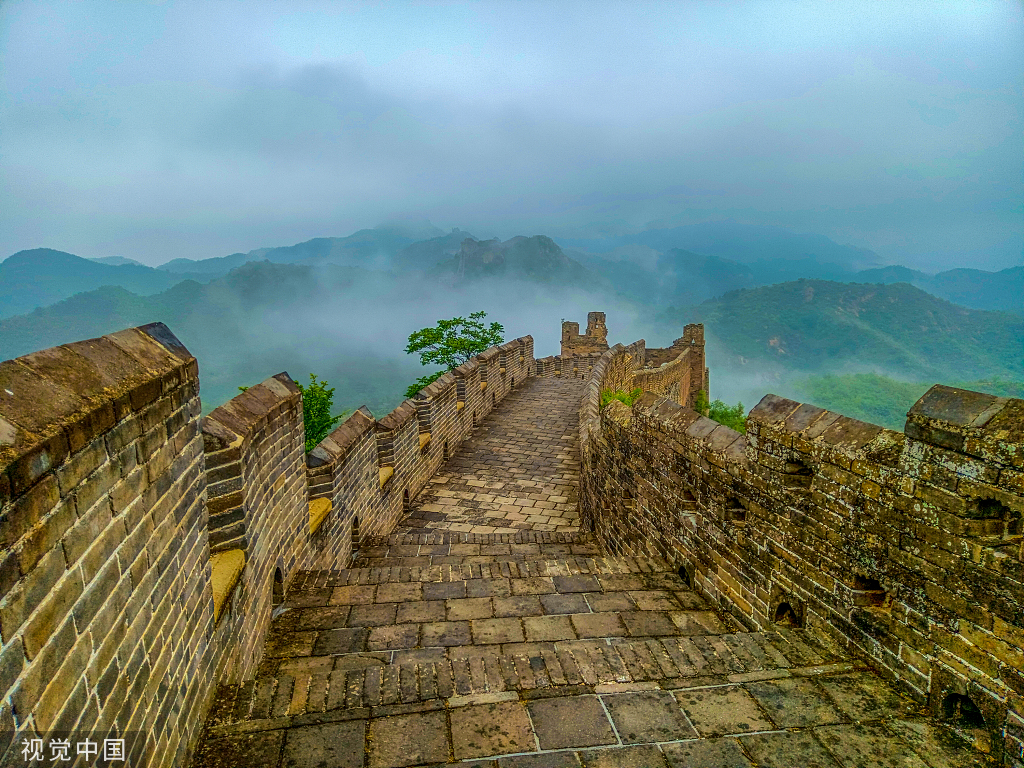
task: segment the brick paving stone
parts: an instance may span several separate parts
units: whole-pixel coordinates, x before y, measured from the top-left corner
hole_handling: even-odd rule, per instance
[[[640,590],[647,589],[646,584],[641,574],[630,573],[626,574],[621,574],[601,575],[597,577],[602,586],[602,590],[606,592]]]
[[[693,768],[697,766],[704,768],[749,768],[753,765],[743,753],[735,738],[687,741],[661,745],[670,768]],[[797,764],[792,764],[792,768],[797,768]]]
[[[480,757],[499,754],[534,751],[536,747],[529,717],[523,704],[517,700],[452,708],[450,712],[454,755],[457,759]]]
[[[366,605],[353,605],[350,612],[348,623],[350,627],[367,627],[378,626],[395,623],[397,608],[396,603],[382,603]]]
[[[767,768],[792,768],[797,765],[801,768],[839,768],[839,765],[824,746],[816,739],[811,731],[803,730],[750,735],[739,737],[739,741],[758,765]]]
[[[896,713],[911,713],[916,707],[912,702],[900,696],[886,685],[875,675],[869,672],[857,672],[850,674],[818,677],[815,681],[826,693],[839,709],[843,711],[850,719],[858,721],[873,720]]]
[[[294,610],[294,616],[290,618],[294,623],[295,628],[299,630],[319,630],[339,628],[346,626],[349,610],[349,606],[327,606]]]
[[[562,594],[567,593],[577,593],[592,592],[600,589],[600,583],[596,577],[592,575],[579,574],[568,576],[553,576],[554,586],[558,593]]]
[[[369,630],[365,628],[346,628],[319,632],[313,648],[314,655],[329,655],[361,652],[366,650],[366,644],[369,634]]]
[[[472,641],[470,630],[470,625],[468,621],[457,621],[455,622],[437,622],[422,624],[421,629],[421,645],[425,647],[442,646],[457,646],[470,645]]]
[[[638,610],[647,611],[669,611],[676,610],[680,607],[672,594],[663,590],[649,590],[647,591],[631,591],[629,594],[636,604]]]
[[[980,768],[991,765],[985,755],[976,751],[970,743],[954,731],[942,725],[923,720],[890,719],[885,722],[887,729],[897,735],[932,765],[954,768]]]
[[[690,738],[696,738],[697,734],[687,721],[673,695],[666,691],[647,691],[601,696],[623,743],[648,743]]]
[[[378,585],[374,602],[380,603],[416,601],[422,599],[422,585],[418,583],[389,583]]]
[[[511,590],[513,595],[542,594],[554,593],[556,591],[551,577],[528,577],[530,578],[513,579],[511,582]]]
[[[370,651],[375,651],[413,648],[418,644],[419,630],[419,624],[401,624],[371,628],[366,648]]]
[[[498,618],[507,617],[520,617],[541,615],[545,612],[537,595],[519,595],[502,598],[493,598],[494,616]]]
[[[801,727],[833,724],[842,722],[846,719],[832,704],[828,697],[808,678],[785,678],[777,680],[747,683],[745,687],[749,691],[777,725],[782,728]]]
[[[618,743],[598,696],[568,696],[530,701],[527,705],[541,749],[559,749],[569,747],[585,747]]]
[[[313,632],[286,632],[269,637],[264,652],[265,656],[269,658],[280,658],[310,655],[317,634]]]
[[[455,599],[446,601],[446,618],[450,621],[491,618],[493,614],[491,598],[487,597],[479,597],[475,598],[469,598]]]
[[[588,593],[583,595],[591,611],[597,613],[601,612],[620,611],[629,611],[637,609],[635,604],[627,592],[615,592],[603,593],[597,592],[595,593]],[[572,611],[575,612],[584,612],[582,611]]]
[[[398,604],[396,623],[419,623],[444,621],[446,617],[445,613],[445,602],[438,600],[424,601]]]
[[[467,597],[505,597],[511,595],[511,587],[508,579],[501,578],[499,579],[475,579],[467,581]]]
[[[361,720],[293,728],[288,729],[281,762],[282,768],[362,768],[366,722]],[[259,763],[249,763],[249,765],[259,765]]]
[[[502,758],[498,760],[498,768],[579,768],[580,762],[575,752],[553,752],[530,755],[519,755]]]
[[[402,768],[423,763],[448,762],[447,722],[444,710],[379,718],[369,721],[369,768]]]
[[[924,768],[927,764],[921,757],[909,750],[904,742],[880,725],[867,725],[860,724],[826,726],[814,729],[814,734],[845,768]]]
[[[423,648],[407,650],[396,650],[391,664],[398,665],[417,663],[421,664],[438,663],[443,662],[446,658],[445,648],[441,647],[437,648]]]
[[[330,605],[351,605],[372,603],[374,594],[376,587],[372,585],[350,585],[334,587],[330,601]]]
[[[203,768],[236,768],[243,765],[261,766],[277,764],[285,734],[284,730],[273,730],[253,733],[246,733],[211,739],[204,743],[197,752],[194,764]]]
[[[589,612],[592,608],[582,594],[573,593],[571,594],[548,594],[540,595],[540,601],[545,613],[550,614],[569,614]]]
[[[440,600],[462,598],[466,597],[466,581],[454,581],[452,582],[430,583],[423,584],[422,600]]]
[[[523,642],[525,638],[521,621],[517,618],[511,618],[488,619],[475,620],[471,621],[473,641],[478,644],[513,643]]]
[[[680,634],[679,629],[666,612],[650,611],[629,611],[618,614],[627,628],[630,636],[636,637],[647,636],[662,636]]]
[[[675,694],[688,718],[702,736],[710,736],[768,730],[774,730],[774,724],[767,718],[747,691],[737,685],[676,691]]]
[[[667,614],[678,628],[673,634],[696,635],[701,635],[725,633],[730,631],[712,611],[672,611]]]
[[[666,764],[664,755],[658,747],[653,745],[642,745],[638,746],[614,747],[585,751],[579,755],[584,768],[665,768]]]
[[[573,640],[577,638],[569,617],[562,615],[552,615],[537,617],[525,617],[523,621],[527,640],[532,642],[537,641],[550,641]]]
[[[612,612],[600,613],[576,614],[571,615],[571,621],[580,638],[597,638],[625,636],[627,631],[620,618],[620,614]]]

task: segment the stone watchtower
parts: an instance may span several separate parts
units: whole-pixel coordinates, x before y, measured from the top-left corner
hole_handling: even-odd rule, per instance
[[[579,323],[563,321],[562,326],[561,349],[561,357],[576,356],[605,352],[609,349],[607,341],[607,328],[605,322],[605,312],[589,312],[588,317],[587,331],[582,336],[579,332]]]

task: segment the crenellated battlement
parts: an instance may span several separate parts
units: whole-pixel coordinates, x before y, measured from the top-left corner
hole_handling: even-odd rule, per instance
[[[306,456],[301,392],[285,372],[267,379],[201,418],[197,361],[163,324],[154,324],[40,352],[0,364],[0,718],[0,754],[14,755],[21,740],[56,732],[125,734],[133,765],[186,765],[217,685],[251,680],[262,660],[267,629],[295,574],[309,569],[346,567],[363,539],[389,533],[428,480],[472,430],[517,385],[536,373],[531,336],[495,347],[444,376],[378,420],[360,408]]]
[[[598,353],[599,354],[608,349],[607,336],[607,328],[605,322],[605,312],[589,312],[588,317],[587,331],[581,336],[578,323],[567,321],[562,322],[561,357],[582,356]]]
[[[970,709],[985,720],[970,734],[978,747],[1016,767],[1024,757],[1024,515],[1024,402],[936,385],[911,410],[903,434],[769,394],[751,411],[744,436],[650,390],[631,409],[616,401],[600,411],[600,390],[638,385],[644,374],[634,369],[636,354],[618,344],[595,362],[581,409],[581,518],[610,552],[635,556],[659,556],[671,562],[695,589],[750,628],[769,629],[780,622],[804,626],[828,641],[865,658],[895,684],[942,719]]]

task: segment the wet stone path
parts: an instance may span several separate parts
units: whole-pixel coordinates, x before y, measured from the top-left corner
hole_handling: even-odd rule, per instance
[[[413,502],[411,513],[399,524],[399,532],[421,532],[514,533],[521,530],[564,532],[578,530],[577,491],[579,480],[579,461],[577,438],[579,404],[585,382],[581,379],[529,378],[525,384],[508,394]]]
[[[499,407],[441,471],[397,532],[362,550],[351,569],[300,573],[289,590],[284,613],[274,620],[256,679],[220,689],[192,765],[198,768],[397,768],[458,765],[467,768],[792,768],[947,768],[988,764],[963,740],[885,684],[871,669],[804,630],[780,627],[770,632],[749,632],[708,605],[661,562],[603,555],[590,536],[575,529],[575,425],[579,383],[539,379],[512,395],[533,417]],[[554,510],[545,523],[518,509]]]

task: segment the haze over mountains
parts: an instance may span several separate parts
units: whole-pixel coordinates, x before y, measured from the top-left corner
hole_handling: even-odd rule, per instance
[[[996,272],[958,270],[931,275],[898,266],[878,266],[884,259],[869,251],[840,245],[824,237],[728,223],[647,231],[628,237],[558,243],[545,235],[482,239],[457,228],[447,234],[425,222],[418,225],[384,225],[351,234],[203,260],[176,259],[154,268],[116,257],[93,261],[50,249],[23,250],[0,263],[0,358],[10,358],[46,347],[160,319],[172,327],[203,361],[204,407],[213,408],[244,385],[285,369],[299,377],[312,370],[337,385],[339,404],[387,409],[398,403],[406,383],[424,371],[402,353],[406,335],[441,318],[484,309],[512,335],[535,334],[538,355],[556,353],[560,318],[582,318],[590,309],[604,308],[616,340],[644,336],[652,346],[671,342],[685,322],[705,322],[717,373],[715,396],[750,401],[769,390],[783,391],[792,374],[893,373],[906,380],[947,380],[996,376],[1024,381],[1024,266]]]

